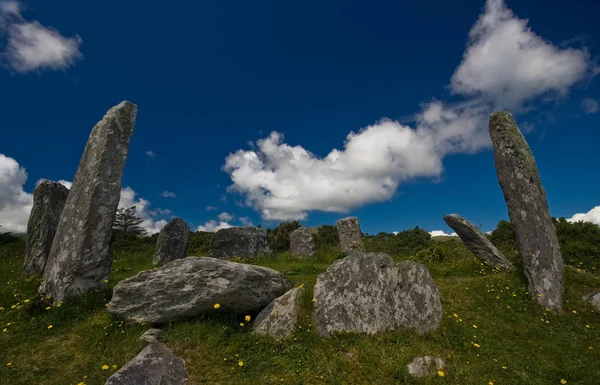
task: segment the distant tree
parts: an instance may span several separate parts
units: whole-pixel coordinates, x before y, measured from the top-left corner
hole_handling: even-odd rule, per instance
[[[418,227],[400,232],[395,235],[392,233],[381,232],[376,235],[372,235],[365,237],[364,242],[367,251],[382,252],[398,255],[411,256],[427,248],[432,245],[431,236],[428,232]]]
[[[138,225],[144,221],[136,215],[136,206],[132,206],[128,208],[119,208],[117,211],[115,221],[113,225],[113,229],[126,234],[145,235],[146,231]]]
[[[332,247],[339,246],[339,237],[337,227],[332,225],[325,225],[318,227],[315,237],[316,244],[317,248]]]
[[[0,232],[0,245],[2,245],[15,242],[18,242],[22,239],[18,237],[11,234],[13,233],[9,232]],[[1,224],[0,227],[2,227]]]
[[[267,234],[269,242],[270,247],[276,252],[281,252],[289,250],[290,248],[289,236],[292,232],[301,227],[298,221],[296,220],[294,221],[288,221],[280,223],[279,225],[272,230],[267,230]]]

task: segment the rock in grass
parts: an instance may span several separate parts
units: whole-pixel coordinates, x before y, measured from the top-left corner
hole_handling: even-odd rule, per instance
[[[33,205],[27,226],[27,238],[25,256],[23,271],[23,276],[39,275],[43,274],[44,270],[51,247],[69,191],[65,186],[60,183],[44,180],[35,188],[33,196]]]
[[[336,261],[325,272],[318,275],[314,291],[315,304],[313,312],[313,324],[322,336],[328,336],[335,331],[354,331],[371,334],[401,328],[413,329],[420,334],[433,330],[438,326],[442,316],[442,307],[437,286],[425,265],[410,261],[395,263],[386,254],[355,251],[347,257]]]
[[[174,355],[166,345],[160,342],[152,343],[146,347],[135,357],[110,377],[106,381],[105,385],[182,385],[186,383],[188,378],[188,373],[185,367],[185,363],[183,359]]]
[[[437,373],[437,371],[444,369],[444,360],[438,357],[428,356],[415,358],[407,367],[409,374],[415,377],[421,377],[430,376]]]
[[[289,236],[290,244],[290,251],[293,255],[302,257],[313,256],[316,251],[316,244],[314,236],[310,228],[305,227],[301,227],[292,232]]]
[[[150,328],[152,329],[149,329],[141,335],[138,339],[141,342],[148,344],[159,342],[159,337],[162,333],[163,332],[159,329],[155,328]]]
[[[515,270],[514,266],[492,243],[480,230],[469,221],[457,214],[450,214],[443,217],[446,224],[454,230],[469,250],[480,260],[489,266],[503,270]]]
[[[179,218],[174,218],[166,225],[162,229],[157,239],[156,247],[153,262],[154,265],[164,264],[174,260],[184,258],[186,257],[190,242],[190,229],[183,219]]]
[[[348,217],[336,221],[336,226],[339,238],[341,250],[343,253],[348,254],[355,250],[361,250],[363,246],[362,241],[362,234],[358,218],[354,217]]]
[[[123,171],[129,150],[129,143],[136,119],[137,106],[128,102],[123,102],[108,111],[100,122],[92,129],[64,207],[45,268],[41,285],[39,290],[42,295],[50,295],[55,303],[59,302],[69,297],[82,294],[94,289],[101,289],[107,287],[112,264],[112,249],[111,245],[112,229],[120,196]]]
[[[292,335],[295,331],[297,327],[299,314],[301,307],[302,297],[306,290],[297,286],[274,300],[265,308],[259,313],[255,320],[252,328],[254,333],[262,335],[267,335],[276,339],[283,339]]]
[[[583,296],[583,301],[586,302],[590,303],[597,312],[600,312],[600,291],[593,291]]]
[[[247,226],[245,227],[235,227],[218,230],[213,236],[211,242],[209,256],[213,258],[226,259],[233,257],[238,257],[243,259],[255,257],[259,255],[274,256],[274,255],[268,243],[267,233],[264,229]]]
[[[113,315],[134,323],[146,322],[160,324],[196,316],[203,313],[215,311],[214,304],[220,304],[218,311],[230,311],[244,313],[260,310],[291,288],[292,284],[282,273],[265,267],[227,261],[206,257],[189,257],[173,261],[161,267],[141,272],[134,276],[120,281],[114,288],[113,295],[107,310]]]
[[[489,128],[494,150],[494,157],[498,180],[504,195],[510,219],[513,225],[518,249],[523,259],[524,271],[529,283],[529,294],[541,307],[556,310],[562,310],[563,282],[563,260],[560,250],[555,227],[550,216],[546,196],[532,152],[510,113],[506,112],[495,112],[490,115]]]

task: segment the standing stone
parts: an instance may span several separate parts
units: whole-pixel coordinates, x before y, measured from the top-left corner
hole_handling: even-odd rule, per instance
[[[555,228],[549,213],[547,199],[533,155],[528,145],[510,113],[506,112],[495,112],[490,116],[489,128],[494,150],[494,159],[499,182],[508,208],[509,216],[514,228],[518,251],[522,256],[525,274],[529,282],[529,294],[541,307],[556,310],[562,310],[563,280],[563,261],[558,242]]]
[[[156,249],[153,260],[153,265],[163,264],[178,259],[185,258],[189,247],[190,239],[190,229],[183,219],[179,218],[174,218],[161,230],[156,243]]]
[[[412,329],[422,334],[435,329],[440,323],[442,316],[442,306],[437,286],[425,265],[410,260],[395,264],[390,257],[383,253],[372,253],[361,251],[356,251],[345,258],[337,260],[323,273],[319,274],[314,289],[314,297],[313,324],[321,336],[328,336],[335,331],[354,331],[371,334],[401,328]]]
[[[264,229],[247,226],[245,227],[233,227],[219,230],[213,235],[210,246],[209,257],[221,259],[225,259],[234,257],[238,257],[244,259],[255,257],[261,254],[269,256],[274,256],[274,255],[268,243],[267,233]]]
[[[296,331],[302,301],[302,297],[305,292],[305,288],[297,287],[290,290],[283,295],[275,299],[258,314],[253,324],[253,333],[263,335],[267,335],[276,339],[283,339],[292,335]]]
[[[292,232],[289,236],[290,244],[290,250],[293,255],[305,257],[306,256],[313,256],[316,251],[316,245],[314,236],[309,228],[305,227],[302,227]]]
[[[359,250],[362,249],[362,234],[358,218],[354,217],[349,217],[338,220],[336,223],[342,253],[348,254],[355,250]]]
[[[34,190],[33,206],[29,218],[27,226],[27,239],[23,272],[23,276],[42,275],[44,270],[51,247],[67,197],[69,190],[62,184],[46,180],[44,180]]]
[[[443,217],[446,224],[454,230],[469,250],[481,261],[492,267],[504,270],[515,270],[514,266],[492,243],[479,229],[466,219],[456,214],[450,214]]]
[[[57,303],[71,296],[83,294],[92,289],[102,289],[109,285],[104,281],[109,279],[112,262],[111,243],[112,229],[120,196],[123,169],[128,155],[130,138],[133,132],[137,111],[137,106],[128,102],[123,102],[108,111],[100,122],[95,125],[89,137],[64,208],[50,252],[39,291],[44,295],[49,295]]]

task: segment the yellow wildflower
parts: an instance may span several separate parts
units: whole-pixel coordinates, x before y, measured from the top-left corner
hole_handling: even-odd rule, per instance
[[[50,325],[46,328],[51,329],[53,328],[53,325]]]
[[[456,318],[458,318],[458,315],[455,313],[452,315]]]
[[[240,326],[243,327],[244,325],[244,323],[240,323]]]
[[[244,364],[243,361],[238,361],[238,364],[241,368]]]
[[[316,302],[316,298],[314,298],[313,297],[312,302]]]
[[[575,310],[572,311],[573,314],[577,314],[577,311]]]
[[[15,304],[11,306],[11,309],[13,309],[18,305]]]
[[[562,384],[566,384],[567,382],[567,380],[563,379],[561,379],[560,382]]]
[[[7,365],[8,366],[12,366],[12,362],[8,362]]]
[[[437,371],[438,376],[442,377],[446,376],[445,375],[444,371],[440,370]]]
[[[115,364],[113,364],[112,367],[113,369],[117,369],[117,365]]]
[[[480,348],[480,345],[476,343],[473,343],[473,346],[477,348]]]
[[[215,303],[213,307],[216,309],[220,308],[221,305],[219,303]]]
[[[494,382],[493,381],[489,381],[488,384],[489,385],[494,385]]]
[[[249,322],[251,320],[251,316],[247,315],[245,317],[245,321]]]
[[[24,302],[25,303],[27,303],[31,301],[29,299],[25,299]]]
[[[13,324],[10,322],[6,324],[6,326],[10,326]]]
[[[4,328],[3,331],[4,333],[8,332],[7,328]]]
[[[45,310],[49,310],[52,308],[50,307],[46,307]]]
[[[104,370],[108,370],[109,368],[109,366],[107,365],[102,365],[101,369]]]
[[[104,279],[104,283],[108,283],[109,281],[107,278],[105,281]]]
[[[478,328],[478,326],[474,324],[473,323],[473,328]]]

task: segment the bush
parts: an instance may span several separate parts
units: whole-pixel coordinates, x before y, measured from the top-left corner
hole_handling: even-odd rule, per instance
[[[11,243],[15,243],[23,241],[23,238],[15,236],[10,233],[0,233],[0,246],[3,245]]]
[[[191,234],[190,237],[190,245],[188,251],[188,255],[192,255],[196,256],[207,255],[210,249],[210,244],[214,233],[210,232],[205,232],[199,231]]]
[[[298,221],[297,220],[293,221],[288,221],[280,223],[276,228],[272,230],[268,229],[267,231],[268,241],[271,248],[274,252],[282,252],[286,251],[290,249],[290,245],[289,236],[292,232],[301,227]]]
[[[326,249],[332,247],[336,247],[340,245],[338,232],[336,226],[328,225],[325,225],[318,227],[315,236],[315,240],[317,249]]]
[[[430,247],[432,244],[430,233],[418,227],[400,232],[395,235],[391,233],[381,232],[376,235],[368,235],[364,237],[363,242],[367,251],[380,252],[397,255],[408,256],[413,255]]]

